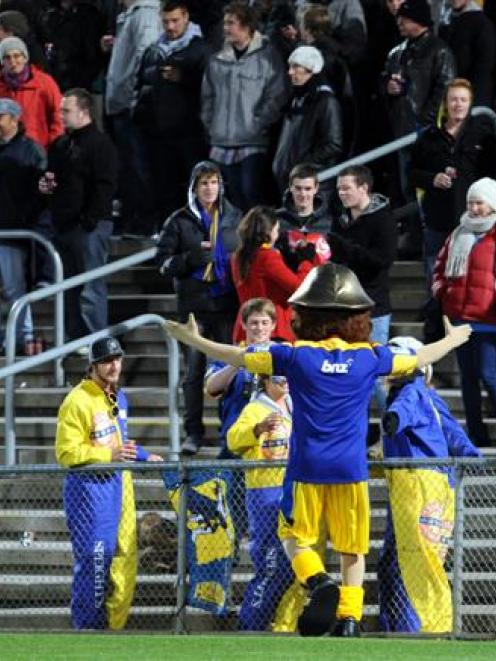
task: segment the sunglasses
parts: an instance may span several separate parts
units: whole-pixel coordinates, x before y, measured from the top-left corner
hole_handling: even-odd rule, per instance
[[[113,393],[107,393],[107,399],[112,408],[111,409],[111,415],[116,418],[119,414],[119,407],[117,403],[117,396]]]
[[[271,376],[270,379],[271,383],[276,384],[282,385],[287,383],[287,381],[286,377],[280,376]]]

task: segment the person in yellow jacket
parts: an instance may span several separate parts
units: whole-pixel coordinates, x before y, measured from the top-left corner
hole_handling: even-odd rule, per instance
[[[285,469],[281,467],[252,468],[246,471],[246,493],[245,498],[248,520],[250,556],[256,573],[246,589],[239,617],[239,622],[241,630],[264,631],[272,621],[280,599],[294,580],[294,574],[277,534],[278,524],[278,515]],[[245,406],[237,420],[227,432],[228,449],[248,460],[265,460],[269,461],[286,459],[288,454],[288,440],[291,433],[291,416],[292,406],[286,378],[278,376],[261,376],[259,383],[259,390],[252,401]]]
[[[134,593],[137,567],[136,519],[132,477],[128,471],[108,471],[102,473],[69,472],[64,481],[64,507],[74,553],[71,611],[73,626],[77,629],[121,629],[126,625]],[[127,402],[124,392],[118,388],[122,367],[123,349],[114,337],[105,337],[94,342],[90,347],[88,375],[64,399],[58,414],[55,451],[58,463],[65,467],[78,467],[90,464],[136,461],[162,461],[161,457],[147,452],[127,438]]]

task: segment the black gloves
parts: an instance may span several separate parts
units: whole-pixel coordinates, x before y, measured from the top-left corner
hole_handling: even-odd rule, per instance
[[[295,254],[298,266],[302,261],[312,261],[315,257],[316,253],[315,244],[308,241],[305,245],[299,246],[295,249]]]
[[[188,251],[186,258],[186,263],[190,268],[195,269],[207,266],[208,263],[212,261],[212,252],[208,249],[204,249],[200,246],[195,246]]]
[[[382,424],[384,432],[389,436],[394,436],[396,433],[399,426],[399,421],[400,423],[399,416],[394,412],[388,412],[383,416],[382,420]]]

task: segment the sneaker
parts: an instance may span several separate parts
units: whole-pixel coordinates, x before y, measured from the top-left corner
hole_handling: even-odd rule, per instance
[[[298,620],[298,630],[301,636],[321,636],[333,629],[335,623],[336,613],[340,597],[339,587],[333,583],[327,574],[321,573],[309,579],[310,595],[310,600],[303,610]]]
[[[196,455],[202,443],[200,439],[192,436],[187,436],[182,445],[181,446],[181,454],[185,456],[191,456]]]
[[[360,625],[358,621],[351,617],[347,617],[337,621],[333,634],[333,636],[342,637],[360,637],[361,634]]]

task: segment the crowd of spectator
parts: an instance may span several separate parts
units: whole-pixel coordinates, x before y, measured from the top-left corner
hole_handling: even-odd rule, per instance
[[[475,333],[458,352],[469,435],[476,444],[489,443],[481,413],[480,378],[496,408],[494,373],[494,268],[494,215],[496,207],[495,123],[487,117],[470,115],[473,105],[495,106],[496,3],[465,0],[217,0],[0,0],[0,230],[34,229],[53,242],[61,254],[66,278],[106,264],[111,235],[154,237],[158,244],[157,263],[162,276],[174,280],[180,322],[194,312],[202,334],[218,342],[263,344],[251,322],[269,321],[271,341],[293,341],[302,334],[288,301],[312,268],[330,262],[353,270],[372,310],[370,339],[386,345],[391,317],[389,272],[398,251],[398,230],[409,254],[423,254],[429,298],[424,310],[426,340],[439,338],[441,309],[453,320],[473,323]],[[258,456],[273,426],[264,413],[272,408],[291,425],[285,381],[261,381],[222,365],[207,372],[207,389],[223,398],[222,456]],[[0,273],[3,295],[10,306],[32,287],[50,285],[53,275],[42,251],[29,267],[30,246],[0,240]],[[108,326],[106,284],[98,280],[65,293],[65,335],[70,341]],[[183,454],[194,455],[203,444],[203,392],[207,363],[203,352],[187,347]],[[275,514],[269,542],[259,539],[256,518],[261,500],[279,496],[280,482],[247,487],[249,527],[257,573],[250,590],[265,580],[258,551],[266,543],[273,546],[287,574],[284,589],[290,585],[292,574],[275,535]],[[416,145],[372,166],[345,166],[334,180],[321,174],[351,156],[416,131]],[[34,329],[29,307],[20,318],[16,339],[18,352],[32,353]],[[341,610],[342,619],[359,620],[363,595],[356,593],[351,611]],[[398,226],[392,209],[411,202],[416,209]],[[375,381],[375,394],[380,414],[387,409],[385,384]],[[236,423],[230,411],[234,391],[236,419],[250,391],[255,403]],[[363,555],[366,538],[343,550],[343,557]],[[249,603],[241,613],[245,628],[255,628]],[[321,332],[320,319],[307,316],[305,334],[312,324]],[[349,565],[342,575],[361,571]],[[265,610],[264,629],[273,613]],[[345,635],[357,635],[353,623]],[[234,525],[243,527],[234,511]],[[248,417],[251,431],[242,430]]]

